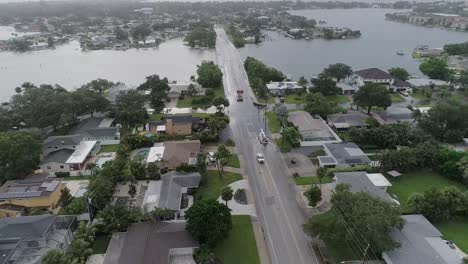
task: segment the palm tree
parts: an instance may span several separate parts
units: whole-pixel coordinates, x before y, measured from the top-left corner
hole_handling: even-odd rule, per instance
[[[166,208],[155,207],[153,211],[150,213],[152,217],[156,219],[158,221],[163,221],[167,219],[170,215],[172,212],[170,209]]]

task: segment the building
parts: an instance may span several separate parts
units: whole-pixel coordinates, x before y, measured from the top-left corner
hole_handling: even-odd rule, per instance
[[[327,156],[318,156],[319,163],[320,167],[351,167],[359,165],[371,164],[371,160],[367,156],[355,143],[349,142],[343,142],[339,143],[327,143],[323,145]]]
[[[297,82],[293,81],[285,81],[283,82],[271,82],[266,84],[267,88],[272,95],[283,95],[299,90],[304,88],[298,84]]]
[[[76,216],[39,215],[35,216],[27,216],[12,218],[6,218],[0,219],[0,262],[5,264],[16,263],[32,264],[39,263],[42,256],[49,250],[54,249],[66,250],[73,238],[73,231],[77,227]]]
[[[181,173],[173,171],[162,175],[162,176],[160,181],[151,181],[146,192],[141,206],[143,210],[150,211],[156,207],[170,209],[173,213],[175,220],[184,215],[184,211],[190,207],[193,202],[193,197],[188,197],[199,187],[201,176],[199,173]]]
[[[308,112],[302,111],[296,111],[288,113],[288,121],[293,123],[297,128],[300,134],[302,135],[301,146],[320,146],[325,143],[336,142],[341,142],[341,139],[336,134],[319,116],[315,117],[311,116]]]
[[[35,176],[33,177],[21,180],[13,180],[7,181],[4,185],[0,187],[0,205],[8,205],[17,206],[16,208],[4,206],[0,210],[1,214],[7,217],[12,216],[16,216],[19,214],[11,214],[11,211],[19,212],[21,206],[25,209],[38,208],[54,208],[58,203],[61,194],[61,190],[66,186],[58,180],[52,179],[48,179],[44,177]]]
[[[375,83],[383,85],[391,91],[407,91],[411,86],[410,84],[397,78],[393,76],[389,73],[377,68],[362,69],[364,70],[355,71],[353,75],[347,79],[360,87],[367,83]]]
[[[163,143],[164,148],[163,159],[163,166],[169,170],[173,170],[180,166],[184,164],[195,165],[197,161],[197,155],[200,151],[201,146],[201,142],[198,140],[187,140],[185,141],[167,141]]]
[[[394,200],[387,192],[387,187],[393,186],[382,174],[378,173],[374,173],[370,174],[365,171],[357,171],[355,172],[338,172],[334,174],[334,187],[339,184],[346,184],[350,186],[350,191],[354,193],[360,192],[364,192],[376,198],[389,202],[393,202]]]
[[[192,256],[194,248],[198,247],[198,243],[192,238],[189,232],[185,230],[185,223],[177,223],[163,222],[157,223],[146,222],[133,224],[128,228],[127,232],[114,233],[108,247],[103,264],[157,264],[180,263],[195,263]]]
[[[348,129],[352,127],[364,127],[368,126],[367,121],[368,118],[372,118],[366,114],[360,111],[356,111],[350,110],[345,113],[335,114],[329,115],[327,116],[328,124],[332,127],[338,130],[344,130]]]
[[[462,259],[455,249],[450,248],[450,247],[442,237],[442,234],[422,215],[402,215],[401,217],[405,220],[405,224],[402,230],[394,230],[391,234],[392,239],[401,244],[400,247],[391,251],[386,251],[382,253],[382,259],[388,264],[398,264],[402,263],[421,264],[453,264],[462,263]]]
[[[45,156],[54,151],[65,149],[72,150],[74,151],[79,144],[80,144],[81,140],[82,139],[80,135],[68,135],[64,136],[53,136],[49,137],[43,142],[42,149],[42,155]]]
[[[413,112],[410,110],[406,108],[397,107],[390,107],[385,110],[375,110],[371,112],[371,116],[380,124],[382,125],[391,124],[403,123],[404,122],[411,123],[414,121]]]
[[[69,135],[81,135],[81,140],[90,141],[99,141],[101,145],[119,144],[120,140],[120,129],[115,126],[115,118],[93,117],[82,121],[75,127],[70,131]]]
[[[56,172],[69,172],[70,170],[70,165],[66,163],[68,162],[67,161],[74,152],[74,150],[67,149],[63,149],[57,150],[50,153],[43,157],[39,165],[40,168],[43,173],[48,173],[53,174]]]
[[[168,94],[169,98],[176,99],[180,97],[180,96],[187,95],[189,94],[188,89],[190,85],[193,85],[197,93],[196,95],[204,95],[205,93],[204,89],[197,83],[195,82],[176,82],[174,83],[169,83],[170,90],[169,90]]]
[[[336,86],[341,89],[341,93],[344,95],[351,95],[358,91],[359,89],[359,88],[352,80],[348,79],[337,83],[336,82]]]
[[[183,114],[181,115],[167,115],[163,117],[163,120],[159,121],[150,121],[148,124],[148,131],[155,133],[161,134],[176,135],[181,135],[185,136],[193,134],[192,132],[198,131],[205,127],[205,123],[198,117],[194,117],[191,115]]]

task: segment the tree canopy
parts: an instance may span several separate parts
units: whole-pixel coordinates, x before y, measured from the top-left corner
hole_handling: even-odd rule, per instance
[[[197,74],[198,76],[197,81],[202,87],[209,88],[216,88],[221,87],[223,74],[219,67],[212,61],[205,61],[201,63],[203,64],[197,66]]]
[[[333,105],[329,102],[327,100],[321,93],[317,92],[312,94],[308,93],[306,96],[304,110],[310,113],[311,114],[316,114],[321,116],[322,118],[326,118],[329,114],[333,113]]]
[[[442,59],[436,58],[429,58],[420,64],[419,68],[422,73],[429,77],[433,79],[448,80],[450,75],[450,71],[449,69],[446,61]]]
[[[230,210],[227,206],[216,201],[216,200],[209,199],[195,202],[185,213],[185,218],[187,222],[186,228],[192,235],[192,236],[202,244],[206,244],[212,248],[216,246],[216,244],[228,236],[229,232],[232,228],[232,220]]]
[[[332,79],[326,75],[320,74],[318,78],[314,78],[310,80],[312,85],[310,89],[309,89],[311,93],[320,93],[325,96],[336,95],[340,93],[340,89],[336,86],[336,82]]]
[[[131,32],[132,37],[134,41],[145,41],[147,37],[151,34],[152,31],[150,26],[146,23],[142,23],[133,28]]]
[[[185,37],[184,41],[188,42],[188,45],[193,48],[197,46],[202,47],[214,48],[216,44],[216,33],[214,30],[212,25],[211,25],[206,28],[202,27],[197,27],[190,31],[188,35]]]
[[[445,52],[450,55],[461,55],[468,54],[468,42],[463,42],[465,43],[453,44],[445,44],[443,48]]]
[[[345,64],[341,63],[335,63],[337,64],[332,64],[323,70],[322,74],[329,77],[336,79],[337,82],[353,74],[352,68],[349,66]]]
[[[399,79],[404,81],[408,80],[410,76],[409,72],[405,69],[400,67],[393,67],[388,70],[391,75]]]
[[[122,93],[118,95],[116,101],[115,114],[116,118],[123,126],[128,128],[132,128],[138,125],[138,124],[142,124],[147,120],[148,116],[147,112],[144,106],[146,101],[145,95],[142,95],[136,91],[127,91],[129,92]]]
[[[389,92],[384,86],[377,84],[369,83],[362,86],[353,96],[354,103],[359,107],[366,108],[368,113],[370,113],[373,107],[378,107],[387,108],[392,104]]]

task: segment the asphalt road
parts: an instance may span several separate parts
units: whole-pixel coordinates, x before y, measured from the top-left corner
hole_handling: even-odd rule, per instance
[[[302,225],[306,219],[306,215],[300,207],[296,199],[295,185],[287,170],[287,165],[275,144],[271,143],[265,147],[260,144],[257,138],[260,131],[265,125],[263,114],[263,110],[259,110],[254,104],[250,95],[247,76],[243,67],[243,63],[236,49],[228,39],[223,29],[218,28],[216,45],[217,61],[224,74],[224,87],[226,95],[230,102],[229,113],[231,121],[227,134],[234,136],[239,153],[243,156],[246,174],[249,178],[259,218],[267,245],[271,263],[276,264],[305,264],[318,263],[307,236],[302,229]],[[236,102],[236,92],[239,88],[244,91],[244,102]],[[257,153],[263,153],[265,157],[265,164],[258,164],[255,157]]]

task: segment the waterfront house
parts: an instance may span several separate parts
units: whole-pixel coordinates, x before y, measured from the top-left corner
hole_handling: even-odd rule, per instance
[[[353,75],[348,78],[347,80],[352,82],[360,87],[367,83],[373,83],[380,84],[386,87],[391,91],[407,91],[411,86],[410,84],[397,78],[393,76],[389,73],[377,68],[362,69],[364,70],[355,71]]]
[[[50,153],[59,150],[66,149],[74,151],[79,144],[80,144],[82,137],[79,135],[67,135],[65,136],[53,136],[49,137],[43,142],[42,149],[42,156],[46,156]]]
[[[299,90],[304,88],[302,86],[298,85],[298,83],[294,81],[284,81],[282,82],[271,82],[266,84],[267,88],[271,94],[276,96],[283,95]]]
[[[196,95],[204,95],[205,91],[198,83],[194,82],[177,82],[173,83],[169,83],[170,90],[168,93],[169,98],[174,99],[176,99],[184,95],[188,95],[188,89],[190,85],[193,85],[197,93]]]

